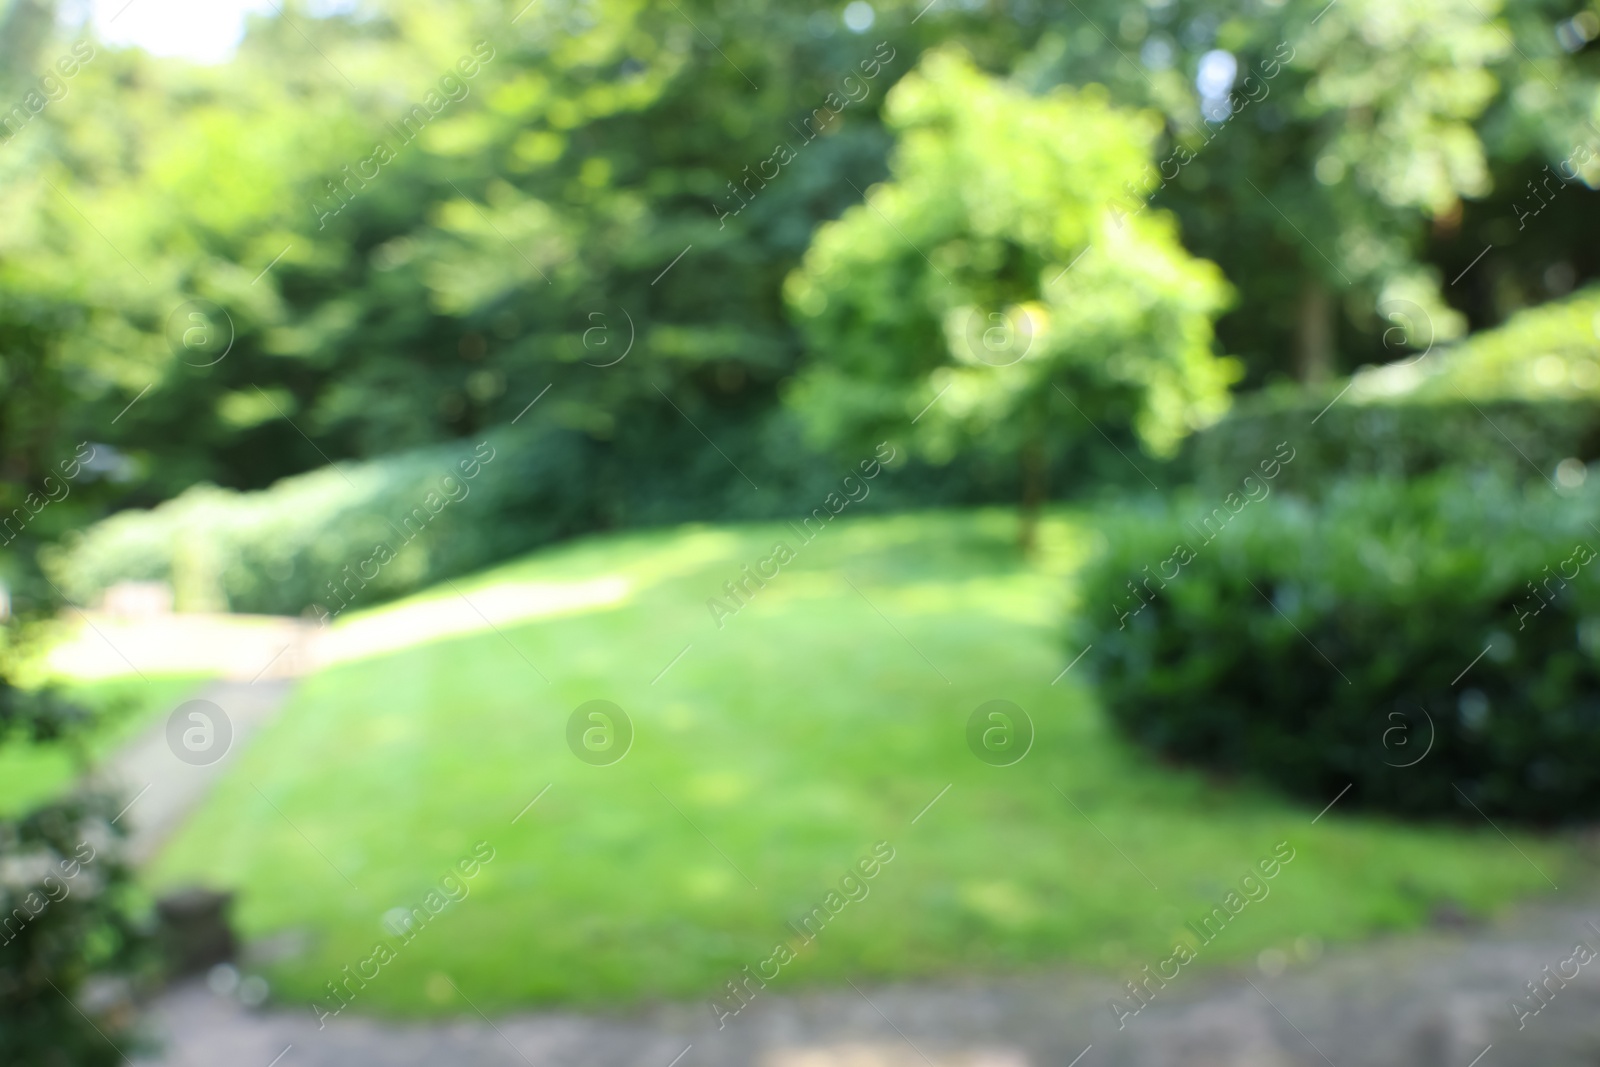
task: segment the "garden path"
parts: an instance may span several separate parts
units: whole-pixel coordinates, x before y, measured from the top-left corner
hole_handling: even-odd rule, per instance
[[[999,980],[865,987],[757,999],[720,1031],[705,1003],[671,1004],[593,1015],[564,1011],[526,1013],[488,1020],[464,1001],[454,1021],[420,1023],[354,1018],[329,1019],[321,1031],[310,1008],[253,1011],[197,982],[170,990],[153,1007],[153,1019],[167,1045],[163,1067],[222,1064],[250,1067],[519,1067],[1129,1067],[1500,1067],[1536,1063],[1544,1067],[1576,1067],[1600,1063],[1600,961],[1583,967],[1564,989],[1552,980],[1549,1007],[1519,1020],[1509,1004],[1549,967],[1561,969],[1579,940],[1600,948],[1600,901],[1525,908],[1488,928],[1445,928],[1339,949],[1271,977],[1252,967],[1180,976],[1120,1032],[1106,1002],[1120,991],[1109,977],[1063,973]]]

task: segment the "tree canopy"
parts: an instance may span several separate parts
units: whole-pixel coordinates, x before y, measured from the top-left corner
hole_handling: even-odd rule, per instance
[[[1047,433],[1057,439],[1095,435],[1093,419],[1132,424],[1150,451],[1170,454],[1185,433],[1214,421],[1224,411],[1235,366],[1215,353],[1211,323],[1230,293],[1219,269],[1186,253],[1169,213],[1119,207],[1147,164],[1160,130],[1158,117],[1113,106],[1104,90],[1058,88],[1039,98],[983,74],[959,51],[932,52],[890,94],[885,121],[897,135],[888,181],[865,191],[864,201],[821,229],[786,289],[814,357],[796,380],[792,397],[825,441],[855,438],[856,448],[891,433],[908,433],[933,459],[946,460],[969,442],[1010,455],[1039,454]]]

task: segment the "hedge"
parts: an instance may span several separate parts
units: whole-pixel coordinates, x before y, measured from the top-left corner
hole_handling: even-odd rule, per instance
[[[818,505],[862,456],[835,462],[803,447],[798,428],[786,417],[750,422],[691,407],[694,426],[669,406],[620,420],[613,439],[601,442],[581,432],[524,425],[497,427],[478,438],[362,462],[345,461],[249,493],[201,485],[153,508],[121,511],[39,553],[42,568],[73,602],[91,604],[111,585],[124,579],[171,582],[180,609],[316,615],[369,606],[499,562],[553,541],[591,531],[701,520],[753,520],[805,514]],[[902,460],[874,488],[867,510],[1017,500],[1017,470],[976,456],[939,468]],[[1110,448],[1074,452],[1075,463],[1055,462],[1071,478],[1090,479],[1124,461]],[[461,463],[477,464],[475,477],[467,477]]]
[[[364,463],[346,463],[285,479],[265,491],[243,492],[201,485],[153,509],[120,512],[40,554],[45,571],[74,602],[90,603],[110,585],[121,580],[159,580],[172,584],[180,609],[335,614],[345,606],[367,606],[511,555],[527,544],[550,540],[589,521],[579,498],[561,499],[563,471],[583,471],[582,456],[569,437],[499,432],[480,439],[420,450]]]
[[[1284,484],[1306,494],[1317,494],[1347,475],[1414,478],[1449,469],[1492,471],[1507,479],[1540,481],[1553,478],[1564,459],[1586,462],[1600,458],[1600,403],[1568,399],[1355,403],[1347,396],[1323,413],[1329,398],[1318,394],[1311,397],[1262,396],[1243,403],[1223,422],[1199,435],[1193,446],[1196,482],[1214,489],[1240,479],[1251,457],[1269,454],[1278,442],[1289,441],[1299,454]]]
[[[1600,808],[1600,566],[1591,563],[1600,535],[1592,523],[1600,496],[1594,487],[1557,494],[1546,485],[1486,476],[1439,475],[1413,484],[1377,478],[1340,482],[1314,501],[1273,488],[1256,474],[1255,502],[1237,508],[1202,494],[1117,515],[1106,523],[1107,548],[1085,578],[1072,651],[1094,644],[1089,660],[1112,720],[1125,735],[1159,753],[1220,771],[1263,779],[1320,807],[1353,783],[1345,804],[1412,814],[1474,814],[1466,799],[1486,813],[1549,822],[1593,816]]]
[[[1494,470],[1512,479],[1551,478],[1563,459],[1587,461],[1600,457],[1600,287],[1519,313],[1503,326],[1475,334],[1463,342],[1357,373],[1350,379],[1311,390],[1285,388],[1265,391],[1241,402],[1222,422],[1198,435],[1189,450],[1199,482],[1214,487],[1236,480],[1238,463],[1286,439],[1301,453],[1287,484],[1312,494],[1346,474],[1413,477],[1452,467]]]

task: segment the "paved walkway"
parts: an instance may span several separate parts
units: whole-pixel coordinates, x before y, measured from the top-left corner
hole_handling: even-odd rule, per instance
[[[1550,1004],[1519,1031],[1509,1002],[1548,967],[1559,969],[1579,940],[1600,948],[1599,905],[1523,911],[1498,928],[1461,933],[1435,932],[1339,951],[1271,979],[1254,970],[1180,976],[1120,1032],[1106,1001],[1119,990],[1104,976],[1060,975],[981,983],[877,987],[758,999],[720,1032],[704,1003],[680,1004],[609,1015],[523,1014],[490,1021],[467,1010],[456,1020],[429,1025],[351,1018],[332,1019],[320,1032],[310,1009],[250,1011],[196,983],[172,990],[155,1005],[154,1020],[168,1043],[164,1067],[379,1067],[1068,1067],[1576,1067],[1600,1064],[1600,960],[1584,967],[1564,989],[1552,980]]]
[[[145,864],[195,808],[243,750],[250,737],[285,701],[294,683],[289,679],[263,679],[254,683],[217,681],[199,686],[189,699],[203,702],[192,711],[203,719],[180,718],[180,731],[174,744],[166,715],[95,771],[92,779],[131,799],[120,820],[130,831],[128,851],[135,864]],[[193,751],[185,748],[182,733],[192,730]]]
[[[65,636],[45,657],[46,667],[65,676],[82,679],[126,676],[138,673],[195,673],[248,682],[257,678],[294,677],[335,664],[391,653],[421,644],[537,619],[546,619],[604,609],[625,602],[636,584],[619,574],[569,582],[507,582],[422,594],[390,604],[377,611],[355,611],[324,627],[300,618],[237,614],[124,614],[76,609],[63,613]]]

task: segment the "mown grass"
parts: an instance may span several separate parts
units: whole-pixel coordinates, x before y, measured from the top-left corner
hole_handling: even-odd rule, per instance
[[[484,1011],[548,1001],[608,1006],[655,997],[710,997],[745,964],[755,967],[879,840],[895,857],[782,973],[774,988],[1065,964],[1132,970],[1170,955],[1174,941],[1283,841],[1296,857],[1201,955],[1202,964],[1245,958],[1304,936],[1336,941],[1419,924],[1443,901],[1484,912],[1546,884],[1494,829],[1404,825],[1296,806],[1254,788],[1159,764],[1110,735],[1079,670],[1053,681],[1080,650],[1060,643],[1073,569],[1094,546],[1093,515],[1060,514],[1045,525],[1045,565],[1018,560],[1011,514],[987,511],[840,519],[807,546],[787,526],[702,527],[586,539],[456,583],[467,596],[493,583],[622,577],[630,590],[621,603],[429,643],[310,677],[158,862],[157,882],[203,881],[239,890],[238,920],[251,937],[296,930],[307,947],[269,970],[276,996],[304,1003],[373,952],[387,910],[415,905],[482,840],[496,851],[461,902],[450,904],[355,996],[355,1010],[425,1013],[466,1011],[451,982]],[[965,747],[966,718],[981,702],[1008,698],[1030,713],[1038,733],[1029,756],[1010,768],[985,765]],[[621,705],[637,729],[632,752],[613,766],[587,766],[566,747],[567,718],[579,704],[598,697]],[[798,557],[718,630],[705,603],[781,538]],[[1517,835],[1518,846],[1555,877],[1572,854],[1565,844]]]

